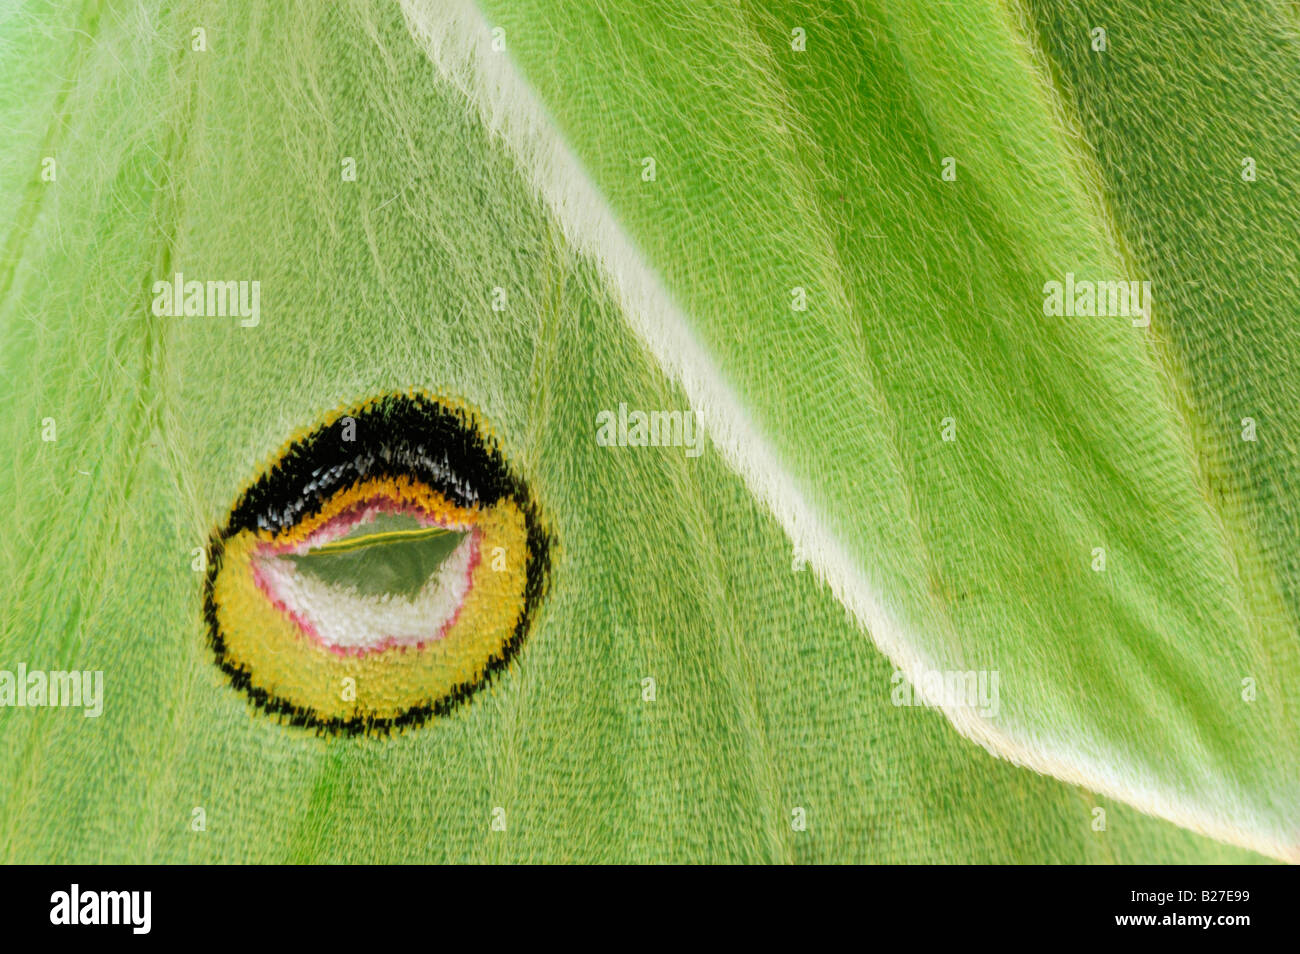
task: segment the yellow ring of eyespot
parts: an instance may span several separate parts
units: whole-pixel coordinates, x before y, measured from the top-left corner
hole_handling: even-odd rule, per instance
[[[227,539],[212,591],[228,663],[247,674],[253,688],[314,714],[315,721],[393,720],[414,709],[432,705],[483,679],[490,662],[504,650],[524,612],[528,528],[521,508],[508,497],[487,508],[457,507],[435,490],[407,477],[364,480],[331,496],[320,512],[279,533],[243,531]],[[260,544],[298,545],[325,522],[361,502],[381,496],[402,504],[415,504],[451,525],[468,527],[479,533],[479,559],[460,611],[442,636],[418,646],[398,646],[357,654],[341,654],[306,635],[283,610],[276,607],[255,581],[252,559]]]

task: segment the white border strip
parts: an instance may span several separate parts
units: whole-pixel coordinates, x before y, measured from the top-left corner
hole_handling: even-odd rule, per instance
[[[596,265],[635,333],[670,378],[681,386],[719,454],[777,519],[800,554],[919,693],[923,674],[938,667],[931,664],[811,505],[750,420],[717,366],[699,345],[687,319],[625,231],[559,132],[545,107],[507,53],[494,51],[489,23],[471,0],[398,0],[408,27],[446,83],[466,98],[491,135],[501,138],[514,156],[522,174],[549,207],[568,243]],[[1267,833],[1263,824],[1247,832],[1227,811],[1209,811],[1151,780],[1137,786],[1104,758],[1070,752],[1071,744],[1053,740],[1049,751],[1040,740],[1014,739],[956,698],[925,699],[941,711],[958,732],[1000,758],[1127,803],[1144,812],[1221,841],[1284,860],[1300,862],[1300,844]],[[1240,816],[1252,817],[1246,805],[1224,792],[1224,804],[1237,804]]]

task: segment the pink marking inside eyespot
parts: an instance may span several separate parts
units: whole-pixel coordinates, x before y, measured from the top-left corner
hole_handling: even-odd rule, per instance
[[[285,616],[306,638],[340,656],[361,656],[392,650],[421,649],[444,638],[458,620],[473,585],[473,576],[481,561],[481,529],[444,523],[422,508],[403,505],[386,497],[376,497],[336,516],[312,534],[307,544],[287,545],[263,542],[256,545],[251,561],[254,582],[274,608]],[[435,620],[432,633],[385,635],[375,628],[384,626],[384,616],[405,616],[409,627],[411,613],[419,611],[414,602],[398,596],[385,597],[382,601],[353,595],[337,588],[329,588],[329,601],[339,605],[305,606],[285,589],[301,579],[282,557],[290,553],[302,554],[314,547],[347,534],[351,529],[371,520],[377,513],[401,513],[415,516],[423,525],[468,531],[463,570],[454,582],[461,591],[449,613],[437,605],[440,598],[447,602],[441,590],[421,592],[417,600],[424,599]],[[323,627],[337,632],[358,626],[373,630],[345,643],[321,633]],[[329,619],[333,609],[347,613],[347,619]],[[442,588],[452,584],[452,578],[441,580]]]

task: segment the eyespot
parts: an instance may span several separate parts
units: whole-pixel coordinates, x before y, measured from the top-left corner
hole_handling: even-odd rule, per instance
[[[292,724],[346,735],[416,725],[452,710],[507,665],[522,644],[545,591],[549,569],[550,540],[524,483],[512,472],[473,411],[414,392],[381,396],[331,414],[317,426],[290,439],[265,471],[239,495],[225,526],[210,539],[204,605],[210,640],[219,668],[259,707]]]

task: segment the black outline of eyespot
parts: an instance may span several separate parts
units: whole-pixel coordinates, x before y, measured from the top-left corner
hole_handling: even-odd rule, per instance
[[[246,694],[254,705],[287,725],[316,729],[318,734],[347,735],[391,734],[449,714],[507,668],[523,644],[549,583],[551,542],[524,483],[511,472],[494,441],[485,437],[470,413],[417,392],[382,395],[337,412],[303,438],[292,441],[276,461],[240,495],[225,526],[210,537],[204,591],[204,615],[216,663],[236,689]],[[411,476],[438,491],[457,505],[489,507],[505,499],[513,500],[525,517],[527,553],[523,607],[510,638],[490,657],[478,681],[460,683],[432,703],[414,706],[393,717],[322,718],[313,708],[297,705],[254,685],[252,672],[229,659],[217,616],[214,587],[221,568],[226,539],[246,530],[283,530],[319,512],[331,496],[362,479]],[[344,442],[339,424],[350,416],[356,423],[356,440]]]

